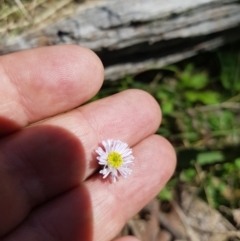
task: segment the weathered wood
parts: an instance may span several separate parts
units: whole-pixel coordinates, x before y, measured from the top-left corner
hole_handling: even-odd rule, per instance
[[[43,28],[13,39],[7,39],[0,48],[0,54],[46,45],[59,44],[79,44],[92,49],[100,56],[106,68],[106,79],[116,79],[126,74],[133,73],[154,67],[160,67],[192,56],[202,51],[214,49],[226,43],[240,39],[240,4],[239,0],[150,0],[100,0],[98,1],[88,1],[77,10],[75,14]]]

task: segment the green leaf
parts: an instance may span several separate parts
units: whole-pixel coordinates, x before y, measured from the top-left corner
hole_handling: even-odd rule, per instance
[[[223,166],[224,172],[225,170],[228,174],[229,173],[233,172],[236,168],[233,164],[234,163],[224,163]]]
[[[171,132],[170,132],[169,128],[163,127],[162,126],[160,127],[159,128],[157,132],[157,134],[159,134],[165,137],[170,135]]]
[[[194,68],[195,67],[191,64],[188,64],[185,69],[180,75],[180,83],[182,87],[188,87],[189,82],[190,84],[192,72]]]
[[[168,93],[167,93],[163,91],[158,91],[156,94],[157,100],[158,98],[161,102],[163,100],[168,99]]]
[[[169,201],[173,199],[173,190],[168,188],[165,186],[158,195],[159,198],[164,201]]]
[[[207,105],[210,104],[214,104],[219,103],[220,99],[220,94],[216,92],[210,91],[205,91],[200,94],[199,95],[199,100],[203,103]]]
[[[162,113],[165,114],[171,114],[173,112],[174,106],[172,102],[168,101],[163,103],[162,103],[161,107],[162,109]]]
[[[188,101],[193,103],[199,101],[199,93],[195,91],[186,91],[184,94],[185,97]]]
[[[240,169],[240,157],[236,159],[234,160],[236,161],[234,161],[237,168]]]
[[[218,151],[211,151],[213,152],[209,152],[199,153],[197,156],[197,163],[201,165],[212,164],[216,163],[221,162],[224,160],[224,156],[222,152]]]
[[[189,88],[197,90],[199,90],[205,87],[206,87],[209,82],[209,76],[204,72],[199,72],[195,73],[193,72],[194,68],[195,67],[191,64],[188,64],[185,69],[180,75],[180,81],[181,87]]]
[[[202,102],[202,103],[207,105],[210,104],[214,104],[219,103],[220,99],[220,94],[216,92],[210,91],[205,91],[201,92],[195,91],[191,91],[189,90],[184,93],[186,99],[191,102],[193,103],[196,102]]]
[[[199,74],[192,75],[188,81],[184,82],[184,86],[190,88],[198,90],[204,88],[208,84],[209,80],[209,78],[207,74],[205,73],[197,73]]]
[[[196,170],[193,168],[189,168],[184,170],[183,170],[180,176],[181,181],[188,182],[190,182],[196,175]]]
[[[215,113],[217,112],[209,113],[209,120],[208,118],[209,126],[210,124],[212,130],[231,130],[234,122],[235,121],[235,117],[233,113],[231,111],[227,110],[222,110],[221,112]]]
[[[220,78],[221,82],[225,89],[230,90],[233,92],[236,92],[240,90],[240,72],[239,59],[238,52],[221,52],[220,54],[219,52],[219,57],[221,65],[221,71]]]

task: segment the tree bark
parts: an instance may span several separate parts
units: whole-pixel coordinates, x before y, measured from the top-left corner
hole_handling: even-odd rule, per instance
[[[212,50],[229,42],[235,41],[240,39],[240,0],[234,0],[138,0],[99,0],[97,1],[88,1],[82,4],[75,14],[52,24],[13,39],[7,39],[0,47],[0,53],[4,54],[15,51],[47,45],[64,44],[78,44],[89,48],[96,52],[103,61],[105,68],[105,75],[106,79],[115,80],[127,74],[133,74],[151,68],[158,68],[184,59],[195,55],[202,51]]]

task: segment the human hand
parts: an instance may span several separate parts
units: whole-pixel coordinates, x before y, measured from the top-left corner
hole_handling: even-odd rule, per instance
[[[165,139],[159,136],[153,135],[159,125],[161,117],[159,106],[149,94],[139,90],[129,90],[95,102],[78,107],[95,95],[102,84],[103,78],[103,68],[98,58],[90,50],[77,46],[56,46],[20,52],[0,57],[0,215],[0,241],[108,241],[115,237],[127,220],[136,213],[159,192],[171,175],[175,166],[175,155],[172,147]],[[128,143],[133,150],[134,159],[133,174],[126,179],[120,177],[116,183],[110,182],[108,178],[104,180],[98,172],[98,165],[95,152],[101,141],[109,138],[118,139]],[[117,241],[132,241],[137,239],[131,237],[124,237]]]

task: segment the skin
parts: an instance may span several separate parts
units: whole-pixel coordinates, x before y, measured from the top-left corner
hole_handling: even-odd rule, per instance
[[[159,126],[161,119],[161,113],[158,105],[150,95],[140,90],[128,90],[89,104],[82,105],[97,93],[103,82],[103,67],[97,56],[89,50],[78,46],[56,46],[25,51],[7,55],[0,57],[0,201],[0,241],[104,241],[113,240],[126,221],[137,212],[156,195],[166,183],[174,171],[176,159],[174,150],[167,140],[153,134]],[[120,177],[114,185],[109,178],[103,180],[99,172],[95,151],[101,141],[109,138],[118,139],[127,143],[132,148],[135,159],[132,175],[125,179]],[[115,241],[137,241],[135,237],[124,237]]]

